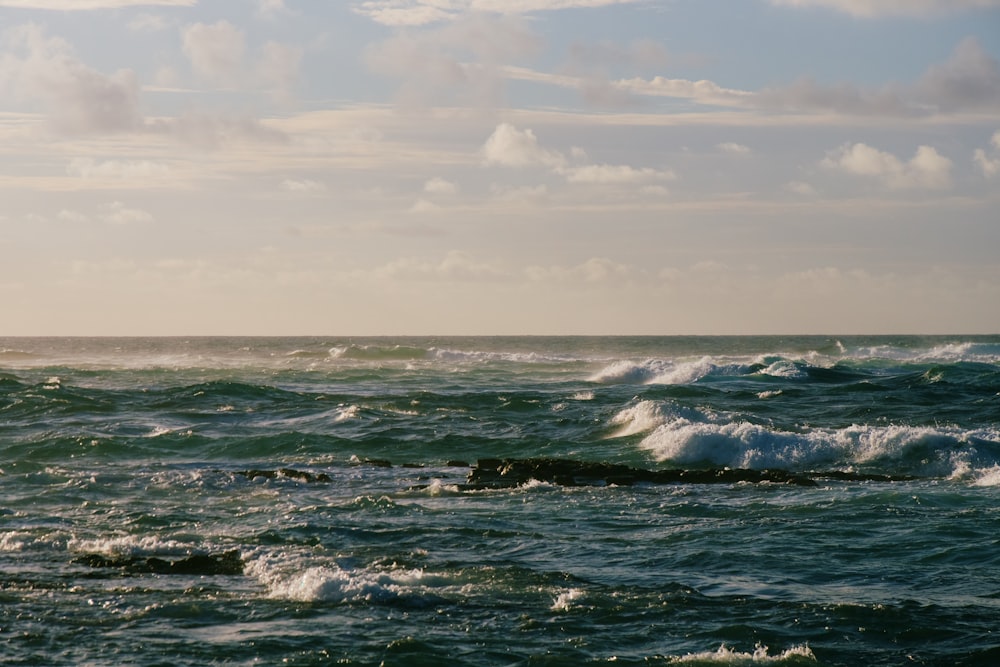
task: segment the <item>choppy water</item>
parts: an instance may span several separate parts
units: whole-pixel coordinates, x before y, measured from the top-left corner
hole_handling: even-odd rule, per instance
[[[0,339],[0,663],[14,665],[321,665],[546,665],[615,664],[1000,665],[1000,337],[964,337],[415,338]],[[512,488],[469,488],[465,477],[479,459],[531,457],[615,463],[646,469],[776,468],[815,475],[816,487],[765,483],[576,485],[534,481]],[[237,563],[233,570],[208,571],[203,563]]]

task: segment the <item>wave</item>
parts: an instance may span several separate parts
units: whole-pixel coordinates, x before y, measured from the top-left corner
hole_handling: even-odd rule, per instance
[[[792,432],[732,415],[679,407],[668,402],[645,400],[622,409],[611,418],[611,439],[646,434],[639,443],[640,448],[651,453],[656,460],[684,466],[720,466],[755,469],[780,468],[804,471],[821,467],[863,468],[937,476],[972,477],[988,485],[994,476],[976,476],[980,472],[1000,466],[1000,428],[965,429],[955,426],[880,425],[855,424],[841,428],[803,428]]]
[[[780,652],[774,655],[770,654],[768,647],[758,644],[753,652],[741,652],[723,645],[715,651],[709,651],[668,658],[667,664],[700,665],[725,665],[729,666],[746,665],[771,664],[777,665],[816,664],[818,659],[807,645],[796,646]]]

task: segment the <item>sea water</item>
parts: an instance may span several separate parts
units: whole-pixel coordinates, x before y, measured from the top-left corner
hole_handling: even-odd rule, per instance
[[[104,338],[0,339],[0,663],[7,665],[649,665],[1000,665],[1000,336],[943,337]],[[607,463],[649,470],[782,470],[807,476],[815,485],[771,483],[643,483],[528,481],[492,488],[467,483],[477,461],[538,458]]]

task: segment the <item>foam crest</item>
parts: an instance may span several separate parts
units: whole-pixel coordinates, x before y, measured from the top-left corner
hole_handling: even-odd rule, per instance
[[[661,408],[662,421],[641,441],[640,446],[649,451],[659,460],[681,465],[706,465],[756,469],[779,468],[798,470],[816,469],[830,466],[851,468],[861,466],[880,468],[892,473],[903,471],[928,475],[982,474],[983,470],[1000,464],[989,452],[992,447],[978,445],[998,442],[998,433],[986,430],[964,430],[957,427],[935,427],[896,425],[878,426],[857,424],[838,429],[824,428],[809,429],[798,432],[784,431],[727,416],[693,412],[683,416],[671,416]],[[654,406],[642,406],[642,412],[656,414]]]
[[[589,381],[604,384],[644,384],[667,371],[669,364],[663,361],[650,359],[638,362],[627,360],[616,361],[603,368],[588,378]]]
[[[777,664],[801,664],[805,662],[817,662],[815,655],[807,645],[793,647],[774,655],[770,654],[768,647],[757,645],[753,652],[741,652],[723,645],[717,650],[691,654],[679,657],[670,658],[668,663],[675,664],[734,665]]]
[[[646,400],[624,409],[615,415],[611,420],[611,424],[619,427],[609,437],[624,437],[650,431],[664,424],[667,420],[667,416],[664,412],[664,403]]]
[[[427,578],[421,569],[380,571],[365,569],[345,568],[333,563],[296,569],[300,562],[295,559],[265,556],[248,560],[244,571],[259,580],[267,589],[270,597],[301,602],[364,603],[386,603],[414,593],[416,588],[425,585]]]
[[[557,612],[567,612],[574,606],[577,601],[585,597],[585,592],[579,589],[570,589],[559,593],[550,609]]]
[[[110,557],[180,555],[188,555],[192,550],[191,545],[169,540],[162,540],[153,536],[137,536],[132,535],[109,538],[86,539],[72,538],[67,544],[67,549],[71,551],[105,555]]]

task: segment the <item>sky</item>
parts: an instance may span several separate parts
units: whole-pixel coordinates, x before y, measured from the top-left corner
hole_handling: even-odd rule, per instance
[[[1000,333],[1000,0],[0,0],[0,335],[343,335]]]

